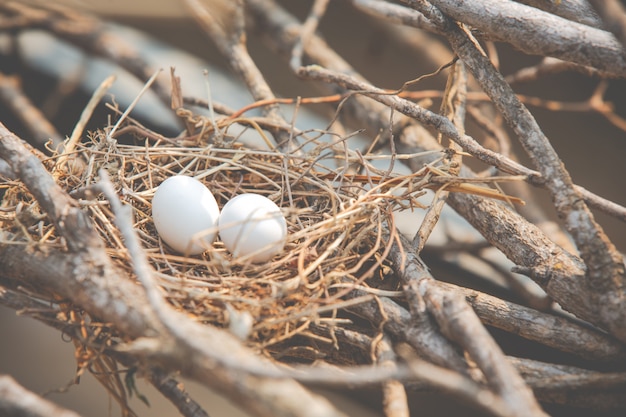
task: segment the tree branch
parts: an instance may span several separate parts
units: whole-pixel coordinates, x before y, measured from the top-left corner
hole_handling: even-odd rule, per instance
[[[461,28],[428,3],[421,0],[408,0],[414,6],[434,23],[445,29],[446,36],[457,54],[466,64],[478,82],[515,132],[527,153],[545,180],[545,185],[550,192],[559,217],[564,221],[566,228],[573,238],[587,267],[586,285],[580,296],[588,296],[593,298],[597,315],[604,328],[608,329],[622,341],[626,341],[626,285],[626,271],[622,257],[594,219],[590,211],[575,188],[569,175],[557,154],[531,114],[519,100],[501,75]],[[440,0],[434,0],[433,3],[440,4]]]
[[[454,19],[469,25],[489,35],[491,39],[509,43],[516,48],[528,54],[554,57],[579,64],[591,66],[600,70],[622,77],[626,77],[626,60],[622,46],[611,33],[582,24],[570,21],[552,14],[509,0],[483,0],[477,1],[455,0],[435,0],[431,2],[444,13]],[[432,15],[421,9],[417,9],[434,23]]]
[[[27,390],[15,381],[12,377],[5,375],[0,375],[0,414],[7,416],[34,417],[81,417],[77,413],[63,408]]]

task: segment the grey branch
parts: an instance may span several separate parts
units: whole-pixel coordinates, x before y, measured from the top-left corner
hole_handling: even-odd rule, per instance
[[[447,15],[487,34],[493,39],[509,43],[516,48],[528,54],[554,57],[599,69],[622,77],[626,76],[626,59],[621,45],[610,32],[573,22],[555,15],[509,0],[482,0],[478,1],[456,0],[435,0],[431,2]]]
[[[65,409],[41,397],[26,389],[11,377],[6,375],[0,375],[0,415],[7,416],[34,417],[80,417],[80,415],[73,411]]]
[[[603,326],[622,341],[626,341],[626,296],[624,285],[626,273],[623,258],[595,220],[591,212],[575,188],[570,176],[556,152],[530,112],[519,100],[510,87],[469,35],[457,24],[442,14],[440,10],[424,1],[409,0],[415,7],[435,24],[445,31],[446,37],[457,54],[465,63],[477,81],[513,130],[527,153],[545,180],[546,188],[550,191],[556,211],[574,240],[588,269],[585,275],[585,289],[581,289],[581,293],[593,299],[596,306],[596,315]]]
[[[564,18],[571,21],[581,23],[592,27],[599,28],[603,28],[603,22],[590,5],[587,0],[568,0],[564,1],[554,0],[515,0],[519,3],[522,3]]]

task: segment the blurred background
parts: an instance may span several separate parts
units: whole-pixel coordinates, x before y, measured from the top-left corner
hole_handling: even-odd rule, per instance
[[[90,374],[84,376],[79,383],[58,394],[73,378],[76,366],[71,342],[65,341],[59,333],[31,319],[17,316],[14,311],[0,306],[0,374],[9,374],[35,393],[49,393],[48,398],[86,416],[102,417],[119,415],[119,408]],[[626,134],[610,124],[601,116],[588,113],[554,112],[530,107],[533,113],[570,171],[576,183],[622,205],[626,204],[624,181],[626,169],[623,159],[626,154]],[[382,27],[352,8],[346,1],[331,1],[329,9],[320,26],[320,31],[332,47],[376,86],[396,89],[406,81],[435,69],[422,56],[406,54],[406,46]],[[188,16],[185,6],[177,0],[63,0],[69,6],[99,14],[103,18],[138,29],[171,46],[192,54],[227,74],[228,67],[209,39]],[[286,63],[267,49],[252,36],[248,41],[251,53],[277,94],[287,97],[314,95],[319,94],[292,75]],[[599,81],[576,74],[566,73],[521,86],[518,92],[555,100],[573,101],[587,99]],[[233,405],[202,387],[186,382],[193,397],[201,402],[212,417],[243,415]],[[140,416],[163,416],[178,415],[177,411],[150,386],[139,381],[139,390],[149,397],[151,404],[149,408],[135,398],[130,404]],[[519,68],[539,62],[539,58],[525,56],[503,45],[498,45],[502,71],[505,75]],[[72,106],[63,109],[58,116],[62,134],[69,134],[90,94],[79,91]],[[430,393],[421,404],[425,404],[421,416],[450,415],[458,405]],[[599,213],[597,219],[620,249],[626,248],[626,225]],[[623,80],[611,81],[606,98],[616,105],[616,113],[626,116],[626,85]],[[379,414],[371,409],[366,399],[351,399],[325,391],[339,402],[345,404],[351,415],[374,416]],[[312,1],[284,1],[283,5],[299,17],[305,17]],[[434,78],[419,85],[425,89],[443,88],[445,80]],[[549,197],[539,189],[535,196],[549,211]],[[39,83],[51,83],[46,76],[38,74]],[[250,98],[244,95],[237,98],[249,103]],[[229,97],[215,97],[228,103]],[[105,118],[96,119],[94,123],[102,123]],[[198,92],[195,96],[204,97],[204,93]],[[519,151],[523,163],[527,162]]]

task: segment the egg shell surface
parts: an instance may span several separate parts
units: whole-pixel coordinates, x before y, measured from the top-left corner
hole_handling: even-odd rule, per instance
[[[265,262],[282,251],[286,242],[287,230],[286,221],[278,206],[269,199],[261,195],[250,193],[239,195],[231,199],[222,209],[219,220],[219,235],[225,246],[234,257],[244,257],[253,262]]]
[[[158,233],[164,242],[177,252],[182,254],[195,255],[202,253],[210,246],[215,238],[217,224],[220,212],[215,198],[209,189],[202,183],[194,178],[182,175],[177,175],[164,180],[157,189],[152,200],[152,214],[154,223]]]

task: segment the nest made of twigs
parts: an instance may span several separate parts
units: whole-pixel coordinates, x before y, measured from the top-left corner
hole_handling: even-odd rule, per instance
[[[108,202],[101,196],[90,196],[90,187],[99,181],[98,173],[101,168],[107,171],[123,202],[133,207],[135,228],[158,280],[170,303],[200,321],[225,327],[233,325],[235,315],[249,321],[248,339],[251,344],[263,348],[291,338],[314,320],[332,320],[337,310],[350,303],[341,298],[349,289],[359,286],[367,289],[369,278],[384,279],[384,264],[391,244],[390,231],[393,227],[392,211],[400,207],[419,206],[415,200],[434,175],[430,170],[406,176],[378,171],[359,155],[366,165],[362,175],[349,174],[349,160],[337,168],[330,168],[333,163],[320,158],[320,150],[329,144],[319,143],[307,152],[288,154],[275,150],[254,150],[232,142],[220,146],[187,147],[169,143],[120,144],[102,131],[91,135],[90,141],[79,148],[73,160],[74,169],[57,171],[59,158],[50,158],[46,162],[60,185],[74,196],[89,213],[111,257],[133,278],[132,264]],[[256,264],[232,257],[218,239],[200,256],[185,256],[172,252],[158,237],[151,216],[151,200],[158,185],[171,175],[187,175],[199,179],[212,191],[220,207],[237,194],[252,192],[264,195],[280,206],[288,225],[288,237],[284,251],[268,262]],[[14,209],[14,217],[7,216],[3,227],[11,232],[14,240],[24,240],[42,245],[63,245],[62,240],[21,182],[7,183],[2,207]]]

